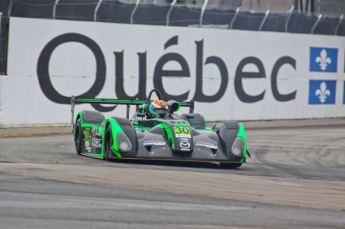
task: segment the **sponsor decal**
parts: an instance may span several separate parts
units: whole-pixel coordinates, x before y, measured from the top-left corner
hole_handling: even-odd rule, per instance
[[[94,147],[101,148],[102,146],[102,142],[101,138],[97,138],[93,137],[92,140],[92,147]]]
[[[336,92],[336,80],[310,80],[309,83],[309,104],[316,104],[314,105],[321,104],[335,104]]]
[[[310,47],[310,71],[315,72],[337,72],[337,65],[338,49],[336,48],[330,48],[314,47]]]
[[[179,138],[179,141],[190,141],[190,138]]]
[[[146,140],[143,144],[144,146],[155,145],[166,145],[166,142],[158,139],[148,139],[150,140]]]
[[[85,146],[88,147],[89,147],[89,142],[85,142]]]
[[[190,148],[190,143],[187,141],[181,141],[180,143],[180,147],[183,148]]]
[[[91,135],[101,137],[101,132],[100,128],[99,128],[95,127],[97,128],[92,128],[91,131]]]
[[[176,136],[175,134],[176,138],[191,138],[191,135],[181,134],[176,134]]]
[[[218,148],[217,145],[214,144],[210,142],[206,141],[198,141],[196,144],[196,146],[201,146],[212,149],[216,149]]]

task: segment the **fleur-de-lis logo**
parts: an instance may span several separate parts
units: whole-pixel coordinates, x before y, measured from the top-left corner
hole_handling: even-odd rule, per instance
[[[324,71],[327,69],[328,64],[332,63],[331,62],[331,60],[328,56],[327,58],[327,52],[324,48],[320,53],[320,57],[319,55],[316,59],[316,63],[320,63],[319,64],[321,70]]]
[[[327,89],[327,84],[324,82],[323,81],[320,85],[320,89],[318,89],[315,91],[315,95],[318,96],[319,96],[320,102],[323,103],[325,102],[328,96],[330,96],[331,93],[330,90]]]

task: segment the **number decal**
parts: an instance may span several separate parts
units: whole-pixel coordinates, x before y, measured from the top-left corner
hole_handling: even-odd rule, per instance
[[[174,130],[176,137],[190,137],[190,131],[189,127],[184,127],[178,126],[180,127],[174,127]]]
[[[183,129],[182,127],[182,131],[184,134],[188,134],[189,136],[190,132],[190,131],[188,127],[184,127]]]
[[[174,132],[177,134],[181,134],[182,133],[181,128],[182,127],[174,127]]]

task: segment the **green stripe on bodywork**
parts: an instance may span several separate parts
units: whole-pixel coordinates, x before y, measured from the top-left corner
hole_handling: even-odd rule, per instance
[[[247,149],[246,144],[247,144],[245,131],[244,127],[242,123],[239,123],[239,128],[238,132],[237,137],[241,137],[242,138],[244,143],[243,154],[243,158],[241,158],[240,162],[244,162],[246,158],[245,157],[247,153],[246,147]]]
[[[164,128],[162,124],[159,124],[154,127],[156,128]]]
[[[84,128],[91,128],[95,126],[95,124],[81,124],[81,127]]]
[[[113,142],[113,145],[110,147],[112,148],[114,153],[117,157],[122,158],[122,156],[120,152],[119,151],[117,144],[117,133],[124,132],[120,125],[113,119],[111,118],[107,119],[106,118],[105,122],[108,122],[111,126]],[[104,156],[104,140],[102,143],[102,153]],[[105,130],[103,134],[103,139],[105,139]]]
[[[176,149],[175,144],[174,137],[172,132],[170,128],[167,124],[163,123],[159,124],[162,126],[166,133],[168,138],[169,144],[171,141],[172,145],[172,148],[175,149]]]

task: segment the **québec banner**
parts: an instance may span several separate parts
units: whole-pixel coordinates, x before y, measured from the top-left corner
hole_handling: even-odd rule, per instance
[[[7,76],[0,76],[0,126],[68,124],[70,120],[70,106],[71,96],[129,99],[145,99],[149,91],[154,88],[160,90],[164,100],[195,100],[195,113],[201,113],[208,121],[229,120],[259,120],[345,117],[345,82],[345,37],[267,32],[160,26],[138,25],[41,19],[16,18],[11,16],[10,23],[7,64]],[[97,110],[105,112],[106,116],[125,116],[125,107],[100,105],[79,105],[78,110]],[[179,112],[188,113],[187,109]]]

